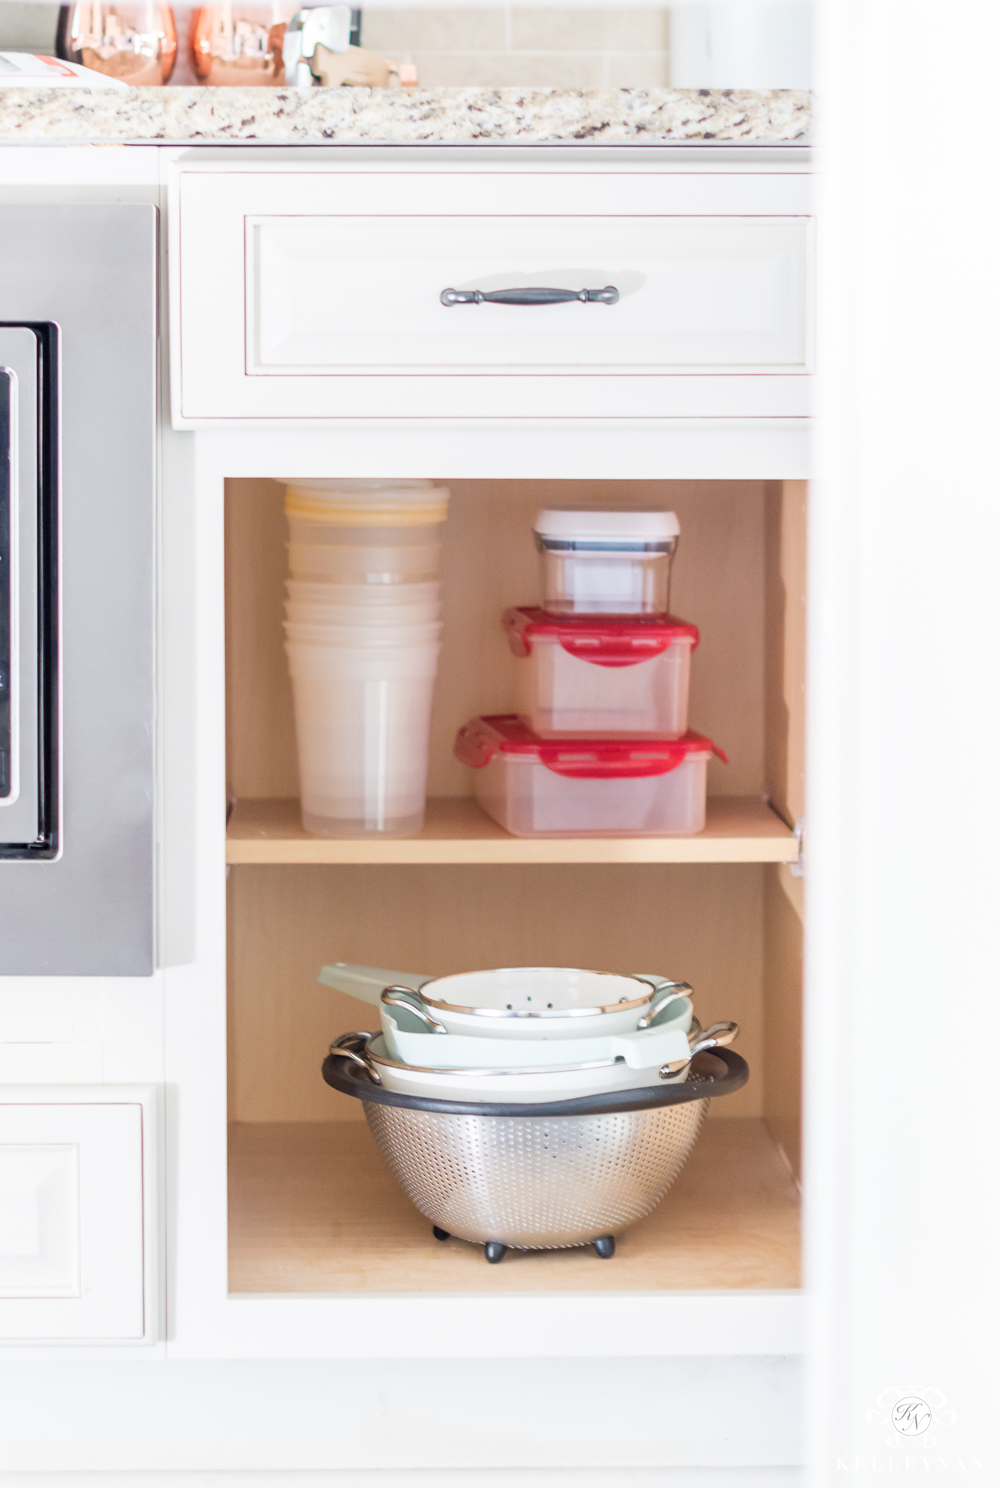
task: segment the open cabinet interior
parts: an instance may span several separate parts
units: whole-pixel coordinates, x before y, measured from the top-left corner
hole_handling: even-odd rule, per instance
[[[230,798],[229,887],[230,1291],[258,1292],[789,1287],[798,1286],[801,993],[801,881],[791,873],[803,787],[805,485],[798,482],[653,482],[453,481],[442,563],[444,632],[432,720],[428,824],[419,838],[374,841],[310,839],[298,825],[295,734],[282,628],[287,532],[278,482],[238,480],[226,488],[227,760]],[[505,965],[544,964],[658,973],[691,983],[701,1023],[735,1018],[752,1077],[744,1090],[715,1103],[687,1165],[657,1210],[624,1232],[609,1263],[588,1249],[510,1253],[503,1266],[486,1266],[478,1245],[434,1242],[430,1226],[397,1187],[367,1130],[360,1103],[325,1086],[319,1069],[331,1039],[348,1030],[378,1027],[377,1010],[316,983],[322,964],[351,961],[434,975]],[[709,826],[697,839],[512,839],[480,812],[471,796],[470,771],[451,755],[457,729],[475,714],[511,711],[514,662],[499,621],[505,606],[538,602],[540,577],[531,524],[541,506],[577,503],[670,508],[681,521],[670,608],[702,633],[691,671],[690,723],[725,749],[730,762],[709,765]]]

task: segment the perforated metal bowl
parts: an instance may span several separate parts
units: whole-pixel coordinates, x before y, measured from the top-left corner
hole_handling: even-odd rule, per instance
[[[713,1076],[693,1071],[686,1085],[626,1091],[532,1107],[530,1116],[523,1105],[498,1106],[423,1099],[385,1090],[369,1083],[363,1069],[332,1054],[324,1064],[324,1077],[334,1088],[363,1099],[366,1118],[384,1159],[408,1197],[440,1232],[487,1245],[488,1259],[500,1259],[504,1248],[548,1249],[595,1244],[601,1254],[613,1254],[613,1237],[653,1210],[675,1180],[701,1131],[710,1096],[726,1095],[746,1084],[747,1064],[729,1049],[710,1056],[725,1072]]]

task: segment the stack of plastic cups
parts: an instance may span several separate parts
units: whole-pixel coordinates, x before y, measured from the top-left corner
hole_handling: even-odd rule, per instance
[[[431,703],[440,645],[440,525],[447,516],[448,491],[427,481],[344,481],[292,481],[286,487],[286,512],[290,529],[286,643],[295,707],[303,826],[321,836],[409,835],[420,830],[424,816]]]

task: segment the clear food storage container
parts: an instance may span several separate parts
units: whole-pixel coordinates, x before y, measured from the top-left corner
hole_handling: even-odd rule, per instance
[[[542,739],[514,714],[476,718],[459,730],[454,751],[457,758],[474,769],[474,795],[482,809],[508,831],[517,836],[679,836],[696,834],[704,829],[708,761],[713,754],[726,758],[710,739],[692,732],[676,740],[619,741],[578,739],[554,741]]]
[[[691,653],[700,640],[697,627],[669,615],[622,617],[564,616],[538,608],[520,607],[506,610],[503,620],[513,654],[522,661],[515,669],[517,711],[539,736],[580,735],[612,737],[646,734],[675,739],[686,733]]]
[[[544,609],[561,613],[665,614],[669,609],[671,563],[680,534],[678,518],[673,512],[642,510],[590,510],[546,509],[539,513],[534,526],[536,545],[542,556]]]

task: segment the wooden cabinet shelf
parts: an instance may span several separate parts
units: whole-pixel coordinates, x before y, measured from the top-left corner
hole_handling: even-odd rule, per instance
[[[799,845],[784,821],[761,800],[751,797],[709,797],[706,831],[694,837],[533,839],[513,837],[485,815],[471,798],[454,797],[429,800],[425,827],[418,836],[402,839],[326,839],[309,835],[302,828],[296,799],[246,799],[236,803],[228,826],[227,861],[232,864],[300,864],[627,863],[780,863],[796,861]]]
[[[600,1260],[588,1246],[557,1252],[511,1252],[499,1267],[486,1264],[481,1247],[455,1240],[442,1244],[432,1240],[430,1223],[410,1204],[385,1166],[364,1122],[238,1124],[230,1127],[229,1289],[231,1293],[470,1292],[681,1290],[799,1287],[800,1213],[798,1189],[763,1120],[719,1117],[708,1120],[685,1168],[655,1211],[621,1235],[613,1261]]]

